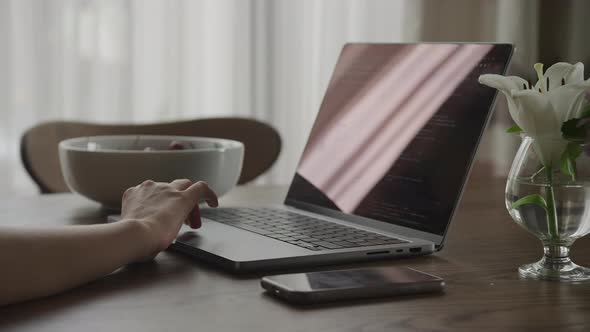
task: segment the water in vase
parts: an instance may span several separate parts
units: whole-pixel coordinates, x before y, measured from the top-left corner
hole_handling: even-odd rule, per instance
[[[569,242],[585,235],[590,232],[590,179],[586,181],[579,179],[574,183],[570,183],[559,181],[553,184],[553,191],[556,207],[558,233],[560,240]],[[534,204],[525,204],[513,210],[512,204],[522,197],[533,194],[539,194],[547,199],[550,188],[546,181],[532,180],[531,177],[521,178],[508,178],[506,190],[506,206],[514,220],[521,226],[538,237],[542,240],[550,239],[548,224],[545,210],[541,206]]]

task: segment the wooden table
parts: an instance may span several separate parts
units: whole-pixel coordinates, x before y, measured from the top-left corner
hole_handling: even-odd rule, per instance
[[[178,254],[165,252],[159,255],[154,263],[127,267],[95,282],[67,293],[36,301],[0,308],[0,331],[262,331],[574,331],[590,331],[590,284],[572,284],[518,279],[517,270],[519,264],[532,262],[540,258],[541,250],[540,242],[518,227],[510,218],[505,210],[503,201],[504,179],[482,180],[472,179],[469,184],[451,231],[448,246],[441,252],[431,256],[372,264],[408,266],[439,275],[447,280],[446,294],[402,297],[394,299],[343,303],[305,308],[292,307],[263,294],[257,277],[236,277]],[[104,221],[104,214],[96,205],[70,193],[0,202],[0,222],[4,224],[90,224]],[[235,190],[223,199],[222,204],[241,202],[279,202],[284,195],[285,187],[242,187]],[[573,257],[580,264],[590,266],[590,241],[582,239],[574,246]]]

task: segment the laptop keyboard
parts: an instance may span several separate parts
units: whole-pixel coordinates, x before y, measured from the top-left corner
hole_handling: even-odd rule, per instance
[[[215,209],[201,209],[201,216],[228,225],[248,231],[314,251],[395,244],[408,243],[408,241],[346,226],[316,218],[279,209],[265,208],[219,208]]]

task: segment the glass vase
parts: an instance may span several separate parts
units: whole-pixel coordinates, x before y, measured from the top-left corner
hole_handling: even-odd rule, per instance
[[[590,269],[576,265],[570,258],[570,248],[574,241],[590,232],[590,158],[584,153],[585,147],[578,145],[573,163],[565,164],[563,154],[569,144],[566,140],[546,141],[541,142],[528,137],[524,137],[512,164],[507,182],[505,195],[506,207],[516,223],[540,239],[544,248],[544,256],[537,262],[519,266],[519,274],[521,278],[543,279],[563,281],[579,281],[590,280]]]

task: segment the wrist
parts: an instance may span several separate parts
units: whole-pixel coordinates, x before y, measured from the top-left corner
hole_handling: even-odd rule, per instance
[[[158,233],[151,224],[139,219],[123,219],[118,222],[126,229],[124,231],[128,234],[128,238],[136,245],[137,254],[139,258],[161,251],[161,245],[158,237]]]

